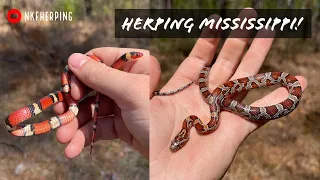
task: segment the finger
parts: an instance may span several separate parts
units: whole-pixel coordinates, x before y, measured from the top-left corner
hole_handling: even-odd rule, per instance
[[[89,97],[79,104],[79,112],[77,116],[74,120],[67,124],[58,128],[56,135],[58,142],[62,143],[66,143],[70,141],[73,137],[74,136],[76,131],[82,126],[89,121],[92,121],[94,105],[95,103],[95,97]],[[106,116],[110,115],[114,113],[113,110],[114,102],[109,98],[105,96],[100,96],[100,106],[98,114],[100,116]]]
[[[123,141],[132,146],[133,144],[132,145],[133,135],[136,139],[140,139],[141,141],[139,142],[144,142],[145,145],[148,144],[149,140],[149,124],[146,125],[143,121],[138,121],[139,123],[138,127],[135,125],[138,123],[132,121],[128,121],[124,122],[121,115],[124,114],[126,114],[126,112],[122,111],[121,110],[119,107],[115,107],[114,112],[115,112],[114,119],[114,128],[117,133],[118,138]],[[100,139],[104,139],[103,135]],[[140,119],[138,120],[143,120],[141,119]],[[131,134],[135,133],[134,134],[134,135]],[[148,132],[145,131],[147,130]]]
[[[274,38],[255,38],[251,44],[248,50],[244,56],[236,71],[232,77],[231,79],[236,79],[238,78],[250,76],[258,73],[271,47]],[[260,30],[257,34],[256,36],[262,36],[262,34],[271,34],[275,35],[272,31],[264,30]]]
[[[91,89],[87,88],[87,86],[85,86],[73,73],[71,76],[71,94],[73,99],[75,100],[79,100],[85,96]]]
[[[255,38],[251,44],[251,45],[242,60],[236,71],[232,77],[231,78],[232,80],[244,77],[247,77],[258,73],[271,47],[274,38],[259,38]],[[269,34],[269,36],[267,37],[272,37],[272,35],[276,35],[271,31],[265,30],[261,30],[257,33],[256,37],[263,37],[264,34]],[[234,96],[236,101],[242,101],[246,95],[247,95],[248,91],[246,91],[238,93]]]
[[[238,66],[241,60],[243,54],[246,48],[250,35],[250,31],[244,30],[246,31],[237,30],[233,31],[232,31],[229,37],[237,37],[240,33],[242,38],[228,38],[224,44],[219,54],[215,63],[214,63],[210,72],[209,79],[209,83],[211,87],[215,87],[229,80],[234,73]],[[243,20],[246,17],[256,17],[257,15],[255,11],[255,10],[248,11],[248,9],[243,9],[240,13],[238,17]],[[215,77],[219,77],[220,78],[215,78]]]
[[[74,136],[70,142],[65,149],[65,154],[67,158],[73,158],[77,156],[81,153],[85,146],[86,146],[90,145],[92,136],[92,122],[88,122],[78,130],[76,132]],[[109,139],[107,140],[115,139],[117,138],[117,134],[114,129],[113,118],[114,117],[105,117],[107,118],[102,118],[98,120],[99,125],[97,126],[96,137],[96,141],[100,140],[103,132],[104,139]],[[101,127],[103,127],[103,131],[101,131]]]
[[[128,128],[126,127],[130,127],[130,125],[126,125],[122,119],[121,114],[121,110],[117,107],[115,107],[114,111],[114,115],[109,117],[99,118],[99,120],[97,126],[96,136],[95,141],[102,140],[108,140],[118,138],[123,141],[130,145],[132,145],[132,136]],[[89,146],[91,143],[93,131],[92,124],[92,122],[90,122],[86,124],[80,129],[84,132],[85,136],[85,146]]]
[[[230,139],[233,139],[233,143],[235,147],[238,147],[243,140],[251,133],[259,127],[266,123],[268,121],[255,121],[245,120],[239,116],[232,113],[226,112],[222,112],[220,117],[222,120],[220,125],[217,131],[225,132]],[[273,105],[278,103],[284,100],[288,97],[288,92],[284,87],[280,87],[273,91],[271,93],[264,97],[256,101],[249,106],[259,107],[263,107]],[[307,81],[304,77],[298,76],[296,76],[296,77],[300,83],[303,91],[306,89],[307,85]]]
[[[144,105],[145,101],[141,101],[141,99],[147,98],[149,93],[149,80],[147,76],[139,74],[131,74],[117,70],[105,65],[105,64],[90,60],[85,56],[81,54],[74,54],[69,57],[68,64],[73,73],[85,84],[101,93],[106,95],[116,101],[119,107],[124,108],[136,108]]]
[[[240,28],[243,27],[247,27],[251,25],[248,23],[251,18],[255,18],[257,17],[257,13],[255,10],[255,9],[248,7],[250,8],[246,8],[242,9],[238,15],[238,17],[240,20],[239,24],[240,26],[241,27],[234,29],[236,30],[232,30],[228,38],[244,38],[244,40],[251,36],[251,34],[253,31],[253,29],[249,30],[248,30],[245,28]],[[242,24],[244,21],[244,26],[242,26]]]
[[[191,81],[193,81],[198,77],[199,73],[204,66],[208,66],[212,61],[217,48],[219,44],[220,38],[199,38],[195,44],[195,45],[189,55],[181,64],[173,76],[168,83],[171,84],[171,83],[178,87],[182,85],[179,84],[185,85]],[[201,36],[206,37],[210,37],[207,35],[202,35],[210,32],[214,33],[218,33],[215,31],[209,31],[207,26],[203,31]],[[218,15],[214,15],[209,18],[218,19],[219,17]],[[180,81],[183,80],[183,82],[178,82],[176,81]]]
[[[125,63],[123,68],[122,69],[123,71],[137,74],[141,74],[148,75],[150,74],[149,67],[150,59],[150,55],[149,51],[145,51],[143,54],[143,56],[139,58],[139,60],[132,61]]]
[[[288,91],[285,87],[282,87],[278,88],[269,94],[258,100],[253,103],[252,102],[252,106],[261,106],[261,105],[265,106],[269,106],[280,102],[286,99],[288,95]],[[307,80],[302,76],[295,76],[296,78],[299,82],[301,86],[303,92],[307,87]]]
[[[153,95],[153,92],[157,90],[160,80],[161,76],[161,70],[160,65],[158,61],[154,56],[150,56],[150,72],[153,72],[151,73],[150,74],[150,99]]]
[[[251,106],[260,107],[264,107],[276,104],[283,101],[284,100],[288,97],[288,92],[286,88],[282,87],[278,88],[267,95],[251,104]],[[301,85],[302,91],[306,91],[305,90],[307,87],[307,81],[304,77],[300,76],[296,76]],[[257,128],[257,124],[252,123],[248,121],[246,123],[250,132],[254,131]]]
[[[212,30],[208,27],[204,27],[206,28],[202,31],[202,37],[207,37],[205,38],[199,38],[196,43],[189,55],[189,57],[196,58],[194,59],[202,60],[208,67],[212,61],[217,48],[219,44],[220,38],[207,38],[211,36],[208,34],[212,33],[212,36],[215,36],[220,32]],[[215,14],[215,15],[210,16],[209,19],[214,19],[216,23],[216,21],[220,18],[220,16]],[[189,67],[191,67],[194,65],[192,64],[191,63]]]
[[[71,89],[71,94],[74,100],[79,100],[85,96],[88,92],[92,91],[92,89],[91,89],[86,86],[80,81],[79,80],[76,76],[72,74],[71,77],[71,85],[70,83]],[[64,101],[62,102],[60,102],[54,105],[54,112],[57,114],[62,114],[67,111],[68,107],[67,103]]]
[[[60,102],[54,105],[53,109],[55,113],[59,115],[60,114],[62,114],[66,112],[68,108],[68,106],[66,102],[64,101],[62,102]]]

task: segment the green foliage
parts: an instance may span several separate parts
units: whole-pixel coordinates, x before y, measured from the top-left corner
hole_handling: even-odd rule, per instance
[[[304,7],[305,5],[305,1],[303,0],[295,0],[294,3],[294,8],[306,8]]]
[[[264,0],[263,3],[263,8],[268,9],[278,9],[281,7],[278,7],[277,1],[271,0]]]
[[[57,11],[67,11],[72,12],[73,16],[73,18],[77,19],[81,19],[82,18],[84,13],[83,12],[83,1],[73,0],[57,0],[54,9]]]
[[[199,1],[199,3],[200,7],[198,8],[202,7],[212,9],[218,8],[215,6],[217,5],[215,1],[209,0],[205,0],[203,1]]]
[[[172,8],[183,9],[196,9],[201,8],[212,9],[216,8],[216,2],[211,0],[207,0],[193,1],[175,0],[173,0],[172,3]]]
[[[220,1],[204,0],[192,0],[188,1],[182,0],[172,0],[171,2],[172,8],[183,9],[220,9],[222,3],[226,3],[226,8],[235,8],[239,9],[247,7],[251,7],[253,3],[253,0],[241,0],[237,1],[231,0],[220,0],[221,4],[217,3]],[[277,1],[271,0],[260,0],[260,5],[262,6],[258,8],[271,9],[283,9],[288,8],[288,0]],[[292,0],[294,4],[293,3],[293,8],[311,8],[315,10],[319,10],[319,1],[317,0],[311,0],[307,1],[303,0]],[[163,2],[159,0],[151,0],[150,3],[150,7],[153,8],[166,8],[164,7],[163,6]]]
[[[235,8],[241,8],[252,7],[252,3],[253,5],[252,0],[243,0],[240,5],[240,7],[238,6]]]
[[[117,0],[119,1],[114,1],[104,2],[96,3],[95,6],[98,10],[102,5],[103,13],[106,17],[113,17],[114,15],[114,9],[129,9],[133,8],[133,1],[131,0]]]
[[[196,6],[194,6],[196,3],[196,1],[191,1],[177,0],[173,0],[172,3],[172,8],[183,9],[188,9]]]
[[[112,9],[109,9],[111,8],[107,5],[103,5],[103,11],[106,16],[109,17],[112,15]]]

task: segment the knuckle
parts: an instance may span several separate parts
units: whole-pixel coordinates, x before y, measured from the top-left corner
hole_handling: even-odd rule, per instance
[[[108,69],[105,64],[100,63],[102,64],[98,66],[94,66],[93,64],[88,67],[88,70],[85,75],[85,81],[91,84],[95,84],[99,83],[99,79],[101,78],[98,78],[104,76],[105,73],[107,73]]]

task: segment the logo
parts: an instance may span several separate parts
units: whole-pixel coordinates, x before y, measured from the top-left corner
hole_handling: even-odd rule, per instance
[[[24,14],[23,19],[25,22],[32,21],[72,21],[72,12],[68,11],[25,11]],[[21,10],[15,9],[10,9],[7,14],[7,18],[9,22],[14,24],[18,23],[22,19],[22,15],[20,11]]]
[[[20,11],[17,9],[12,9],[10,10],[9,10],[7,14],[7,18],[9,22],[14,24],[18,23],[21,19],[22,16]]]

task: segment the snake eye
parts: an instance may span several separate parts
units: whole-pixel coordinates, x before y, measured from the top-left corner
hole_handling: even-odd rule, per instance
[[[131,53],[130,52],[132,59],[136,59],[143,56],[144,55],[140,52],[132,52]]]
[[[174,146],[175,144],[176,148],[177,146],[178,148],[180,143],[179,142],[175,142]]]
[[[143,53],[139,52],[137,52],[137,56],[140,57],[144,56],[143,55]]]
[[[172,141],[171,144],[170,149],[174,151],[178,150],[180,147],[181,142],[179,141]]]

